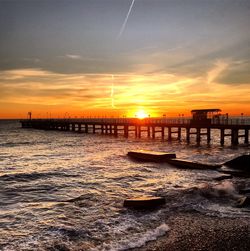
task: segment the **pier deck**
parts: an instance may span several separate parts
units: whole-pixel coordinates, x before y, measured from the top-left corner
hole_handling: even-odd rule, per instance
[[[208,144],[212,140],[211,131],[215,129],[220,131],[220,141],[221,145],[224,145],[226,137],[230,137],[232,145],[239,145],[239,138],[244,138],[244,144],[249,144],[249,138],[250,122],[245,119],[232,119],[224,121],[212,121],[209,123],[193,123],[191,119],[178,119],[156,118],[147,118],[143,119],[133,118],[84,118],[82,119],[29,119],[20,121],[23,128],[30,128],[46,130],[51,130],[70,131],[82,133],[96,133],[112,135],[116,136],[121,135],[125,137],[133,136],[141,139],[143,131],[146,137],[154,139],[158,134],[163,139],[171,140],[174,138],[181,140],[184,136],[188,144],[190,141],[190,135],[196,135],[196,142],[199,144],[204,136]]]

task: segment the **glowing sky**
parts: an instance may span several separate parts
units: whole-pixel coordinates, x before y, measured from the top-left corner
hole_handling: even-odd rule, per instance
[[[172,116],[182,114],[189,115],[192,108],[219,108],[232,114],[250,114],[250,0],[135,0],[131,10],[131,0],[73,0],[69,1],[57,0],[0,0],[0,117],[25,117],[28,111],[32,111],[34,116],[40,117],[53,116],[114,116],[133,115],[138,110],[142,109],[154,116],[165,114]]]

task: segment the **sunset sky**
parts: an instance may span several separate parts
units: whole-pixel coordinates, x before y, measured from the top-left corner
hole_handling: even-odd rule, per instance
[[[190,115],[190,110],[197,108],[221,108],[223,112],[238,115],[242,113],[250,115],[250,0],[244,0],[86,0],[0,0],[0,118],[25,118],[28,111],[32,111],[33,117],[132,116],[140,109],[153,116],[177,116],[181,114]]]

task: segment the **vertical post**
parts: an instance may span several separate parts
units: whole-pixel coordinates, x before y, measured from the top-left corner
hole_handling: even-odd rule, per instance
[[[249,143],[249,130],[247,129],[245,129],[245,138],[244,143],[247,144]]]
[[[135,136],[137,139],[138,135],[138,127],[136,126],[134,127],[135,131]]]
[[[85,133],[88,133],[88,124],[85,124]]]
[[[186,129],[186,137],[187,143],[190,143],[190,129],[188,126]]]
[[[72,131],[75,131],[75,123],[72,123]]]
[[[171,141],[172,139],[172,134],[171,136],[172,132],[171,127],[168,127],[168,140]]]
[[[129,126],[128,125],[124,125],[124,135],[127,139],[128,137],[128,131],[129,127],[128,129]]]
[[[104,125],[102,123],[101,128],[101,134],[104,134]]]
[[[238,140],[238,129],[232,129],[231,132],[231,141],[232,145],[238,145],[239,141]]]
[[[225,134],[225,130],[223,129],[219,130],[221,131],[220,136],[220,141],[221,145],[224,145]]]
[[[95,134],[96,130],[95,125],[94,123],[92,127],[93,127],[93,134]]]
[[[114,134],[116,138],[118,135],[118,130],[117,125],[114,125]]]
[[[150,137],[150,126],[148,126],[147,129],[147,135],[149,139]]]
[[[201,134],[200,136],[201,130],[201,128],[196,128],[197,132],[196,131],[197,135],[197,139],[196,137],[197,141],[197,144],[200,144],[201,138]]]
[[[81,132],[81,123],[79,123],[78,126],[78,131]]]
[[[181,127],[178,127],[178,140],[181,140]]]
[[[138,137],[141,138],[141,126],[138,126]]]
[[[28,112],[28,119],[31,120],[32,118],[32,112]]]
[[[163,129],[165,129],[162,125],[161,130],[161,138],[164,139],[165,130]]]
[[[155,139],[155,126],[152,126],[152,138]]]
[[[211,140],[211,129],[209,128],[207,128],[207,144],[209,144]]]

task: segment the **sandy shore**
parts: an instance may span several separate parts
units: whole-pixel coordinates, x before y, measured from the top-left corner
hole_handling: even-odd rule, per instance
[[[165,221],[171,229],[165,236],[161,237],[155,241],[148,242],[145,247],[133,249],[133,251],[191,251],[202,251],[200,250],[209,251],[233,251],[231,250],[240,251],[245,251],[250,250],[250,219],[242,218],[233,219],[231,218],[222,218],[205,216],[198,213],[192,214],[183,214],[183,213],[176,216],[172,216]]]

